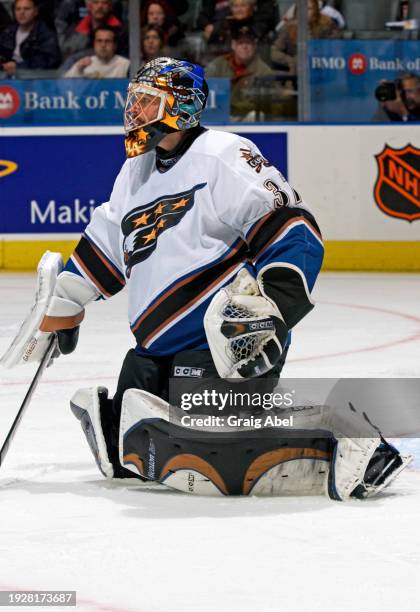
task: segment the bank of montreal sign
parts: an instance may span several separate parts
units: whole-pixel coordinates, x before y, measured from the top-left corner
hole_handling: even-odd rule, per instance
[[[364,75],[368,70],[377,71],[414,72],[420,72],[420,58],[403,60],[397,58],[389,60],[385,60],[378,57],[369,57],[363,53],[355,52],[346,57],[342,56],[315,55],[310,58],[310,64],[311,70],[333,70],[342,71],[347,70],[353,75]]]
[[[14,125],[122,125],[127,85],[128,81],[124,79],[93,80],[65,79],[61,80],[14,81],[12,86],[9,81],[0,81],[0,126]],[[209,97],[204,116],[205,122],[209,124],[226,123],[229,119],[230,97],[230,85],[228,79],[209,79]]]
[[[310,40],[309,55],[311,90],[311,120],[322,122],[366,123],[374,120],[379,106],[374,93],[381,80],[393,80],[408,72],[420,73],[420,41],[384,40],[373,41],[327,39],[323,40]]]

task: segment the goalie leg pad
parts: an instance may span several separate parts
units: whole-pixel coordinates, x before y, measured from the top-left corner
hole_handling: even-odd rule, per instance
[[[331,435],[334,440],[334,446],[329,476],[325,493],[332,499],[339,501],[348,500],[353,490],[362,482],[369,463],[376,449],[381,442],[380,434],[365,416],[361,415],[351,406],[339,407],[321,406],[303,408],[297,412],[293,411],[295,429],[300,428],[308,430],[318,430],[319,435]]]
[[[365,414],[359,414],[350,403],[347,407],[335,407],[325,406],[305,409],[294,417],[297,428],[300,422],[304,428],[318,427],[328,431],[334,436],[335,441],[327,485],[326,492],[331,499],[344,501],[352,497],[364,498],[376,495],[392,482],[398,475],[412,460],[411,456],[403,456],[392,446],[383,439],[379,431],[371,422]]]
[[[73,396],[70,403],[72,412],[80,422],[88,443],[99,469],[104,476],[108,478],[132,478],[136,476],[120,465],[118,457],[118,452],[112,443],[111,428],[112,410],[111,412],[112,400],[108,399],[108,390],[103,387],[93,387],[95,388],[79,389]]]
[[[114,470],[110,460],[101,421],[100,411],[101,397],[102,395],[102,403],[107,397],[107,389],[98,387],[93,388],[79,389],[73,396],[70,403],[71,410],[79,421],[93,455],[100,471],[106,478],[114,478]]]
[[[226,432],[196,430],[184,427],[180,423],[179,414],[175,415],[166,402],[144,391],[131,389],[124,393],[122,406],[120,436],[120,461],[127,469],[180,491],[200,495],[321,495],[325,490],[332,447],[331,438],[310,437],[298,437],[278,428],[259,430],[242,429]]]
[[[130,389],[123,394],[120,435],[120,461],[128,470],[181,491],[202,495],[315,495],[323,493],[335,500],[346,500],[353,496],[361,498],[375,495],[391,482],[411,462],[411,457],[402,457],[396,449],[387,443],[368,419],[351,408],[338,410],[327,406],[308,406],[281,412],[282,419],[293,414],[294,430],[271,428],[259,430],[242,427],[227,431],[206,430],[183,427],[181,418],[186,413],[168,405],[165,401],[145,391]]]

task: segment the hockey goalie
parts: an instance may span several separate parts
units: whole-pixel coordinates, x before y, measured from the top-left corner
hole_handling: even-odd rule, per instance
[[[294,416],[294,431],[276,427],[257,430],[251,426],[194,428],[183,425],[183,409],[170,395],[170,380],[191,381],[200,389],[215,380],[238,390],[254,381],[266,389],[275,386],[286,359],[293,327],[314,307],[311,293],[322,263],[323,245],[320,230],[308,205],[249,140],[230,133],[207,129],[200,125],[200,116],[206,104],[208,89],[202,68],[183,60],[161,57],[143,66],[128,87],[124,121],[127,158],[115,182],[109,201],[98,207],[65,267],[60,254],[46,253],[39,264],[35,304],[1,363],[9,368],[22,363],[40,362],[53,334],[59,342],[55,357],[74,351],[87,305],[94,300],[110,298],[126,286],[129,292],[129,322],[137,345],[127,352],[112,400],[104,387],[77,390],[71,400],[71,410],[79,420],[100,471],[108,478],[133,478],[156,481],[180,491],[206,495],[284,495],[325,494],[338,501],[375,495],[394,479],[408,462],[363,415],[348,407],[312,406],[278,412],[283,417]],[[259,411],[248,405],[244,412],[252,417]],[[212,407],[205,414],[212,417]]]

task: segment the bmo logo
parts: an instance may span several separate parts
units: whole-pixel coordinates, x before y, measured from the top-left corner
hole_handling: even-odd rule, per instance
[[[311,58],[311,68],[317,70],[344,70],[346,66],[346,62],[344,57],[336,56],[315,56]]]
[[[17,91],[13,87],[7,86],[0,86],[0,119],[5,119],[17,113],[19,109],[20,105],[20,99]]]
[[[348,68],[352,75],[362,75],[367,71],[368,67],[368,61],[367,57],[363,54],[359,53],[355,53],[348,57]]]

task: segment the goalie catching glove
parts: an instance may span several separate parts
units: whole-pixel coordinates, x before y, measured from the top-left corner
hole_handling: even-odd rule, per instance
[[[57,333],[59,353],[53,356],[71,353],[75,348],[77,343],[79,326],[84,317],[84,306],[97,297],[96,292],[86,282],[83,278],[63,271],[63,260],[61,254],[47,251],[40,260],[38,268],[37,286],[34,303],[15,338],[1,359],[0,363],[8,368],[27,363],[40,362],[47,348],[52,333]]]
[[[233,282],[222,289],[214,296],[205,314],[204,324],[209,347],[220,378],[250,378],[260,376],[272,369],[280,359],[287,341],[288,330],[281,314],[275,303],[265,296],[260,282],[254,279],[246,269],[242,269]]]

